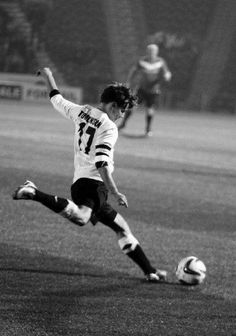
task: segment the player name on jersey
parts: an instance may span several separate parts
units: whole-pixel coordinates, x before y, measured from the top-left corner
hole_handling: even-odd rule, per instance
[[[99,128],[101,126],[102,122],[97,119],[92,117],[83,111],[82,110],[79,114],[79,117],[82,119],[86,120],[86,122],[90,123],[97,128]]]

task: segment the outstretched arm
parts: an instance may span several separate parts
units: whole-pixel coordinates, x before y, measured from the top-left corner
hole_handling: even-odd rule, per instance
[[[81,110],[81,106],[74,103],[65,99],[60,93],[57,86],[56,82],[50,68],[44,67],[46,68],[40,69],[37,73],[37,75],[42,75],[45,80],[45,81],[50,99],[52,104],[54,108],[58,111],[65,117],[74,120],[76,117],[77,113]]]
[[[50,69],[50,68],[45,67],[45,68],[38,70],[37,75],[42,75],[45,80],[45,81],[49,95],[53,90],[58,90],[58,88],[52,73]]]

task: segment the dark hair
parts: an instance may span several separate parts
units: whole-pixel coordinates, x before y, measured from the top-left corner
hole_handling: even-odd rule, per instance
[[[102,103],[108,103],[113,102],[117,103],[118,107],[125,110],[133,108],[137,103],[137,97],[132,93],[131,89],[126,86],[126,85],[119,83],[115,83],[111,84],[106,87],[101,95],[101,99],[100,99]]]

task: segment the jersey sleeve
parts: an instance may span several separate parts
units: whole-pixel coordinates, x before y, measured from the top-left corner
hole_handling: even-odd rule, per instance
[[[57,91],[55,94],[50,95],[50,99],[53,106],[53,107],[65,117],[74,121],[75,121],[78,115],[78,112],[80,112],[82,108],[83,107],[79,105],[67,100]]]
[[[103,131],[98,135],[97,140],[95,146],[95,162],[96,168],[99,168],[104,166],[108,166],[110,162],[113,162],[113,157],[114,147],[118,137],[118,131],[116,126],[114,125]]]

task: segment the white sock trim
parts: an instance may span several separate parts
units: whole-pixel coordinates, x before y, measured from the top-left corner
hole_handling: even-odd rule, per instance
[[[67,199],[68,203],[68,205],[64,208],[62,212],[60,212],[60,215],[74,223],[75,223],[82,226],[84,223],[82,221],[80,212],[78,206],[73,202]]]
[[[137,239],[131,234],[129,234],[123,237],[118,240],[118,243],[122,251],[126,254],[130,252],[135,250],[136,247],[139,243]]]

